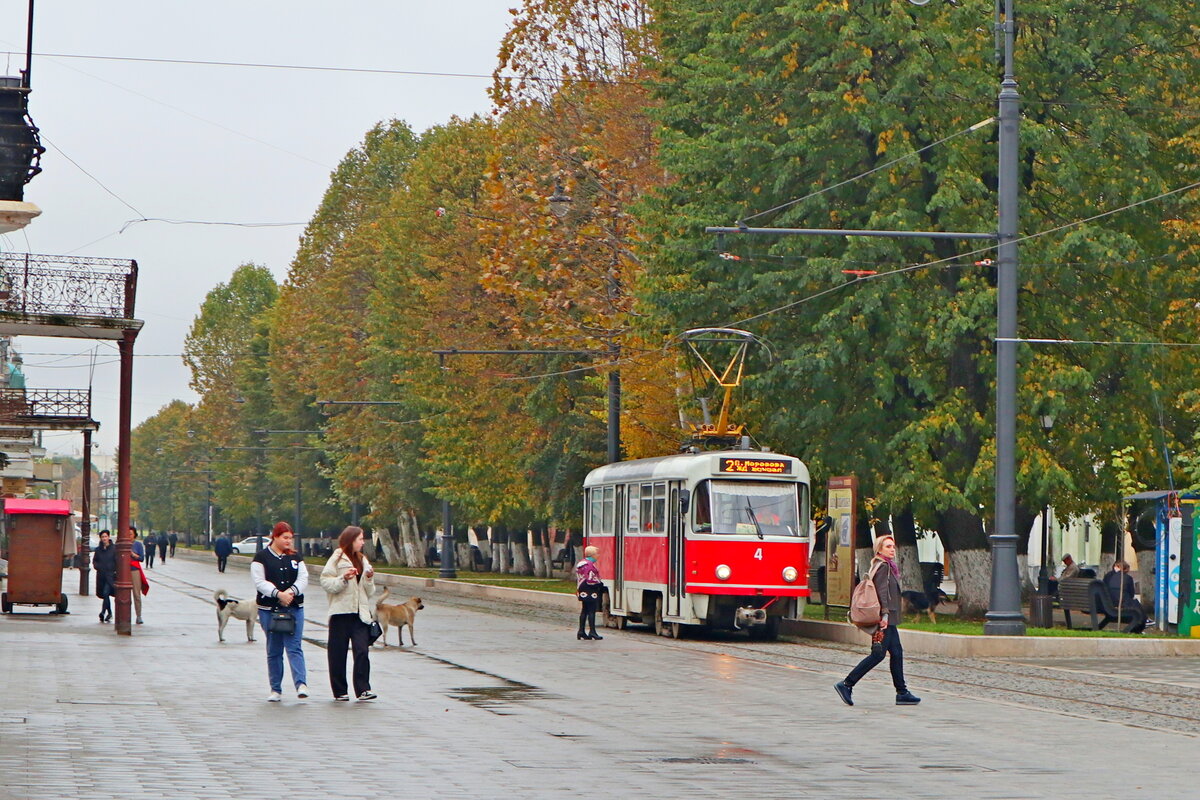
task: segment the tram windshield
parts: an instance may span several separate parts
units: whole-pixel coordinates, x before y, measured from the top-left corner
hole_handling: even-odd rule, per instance
[[[699,533],[758,536],[771,535],[803,536],[803,531],[799,523],[797,484],[792,483],[712,480],[703,482],[696,488],[694,530]]]

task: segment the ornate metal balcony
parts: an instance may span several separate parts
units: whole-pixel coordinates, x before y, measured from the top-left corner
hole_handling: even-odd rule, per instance
[[[97,422],[91,419],[91,390],[37,389],[17,389],[5,388],[0,390],[0,429],[71,430],[96,430],[99,426]]]
[[[9,253],[0,255],[0,334],[96,338],[120,338],[123,330],[140,330],[141,321],[133,319],[137,272],[137,263],[131,260]]]

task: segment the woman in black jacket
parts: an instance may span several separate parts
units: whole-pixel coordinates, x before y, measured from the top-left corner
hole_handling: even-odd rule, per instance
[[[96,595],[102,599],[102,607],[99,616],[101,623],[111,621],[112,617],[111,598],[115,592],[115,584],[117,565],[116,548],[111,539],[109,530],[102,530],[99,535],[100,543],[93,556],[92,567],[96,574]]]
[[[844,703],[853,706],[852,689],[869,671],[883,661],[885,651],[890,658],[890,669],[896,694],[896,705],[917,705],[921,700],[908,691],[903,673],[903,653],[897,628],[901,620],[901,591],[894,538],[890,535],[878,537],[874,546],[875,555],[872,561],[868,579],[874,580],[883,616],[878,629],[872,638],[873,644],[870,654],[855,667],[844,680],[835,685],[835,689]]]

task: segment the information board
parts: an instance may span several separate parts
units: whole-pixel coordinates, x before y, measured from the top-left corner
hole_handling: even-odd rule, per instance
[[[828,511],[829,525],[827,529],[825,545],[826,563],[826,606],[849,606],[854,583],[857,480],[854,476],[841,476],[828,479]]]

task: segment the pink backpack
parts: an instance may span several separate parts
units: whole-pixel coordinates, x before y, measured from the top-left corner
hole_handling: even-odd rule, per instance
[[[882,562],[875,565],[868,574],[866,579],[859,581],[852,593],[848,615],[848,619],[851,623],[860,628],[872,628],[880,624],[882,617],[881,605],[876,587],[873,579],[876,572],[880,567],[884,566]]]

